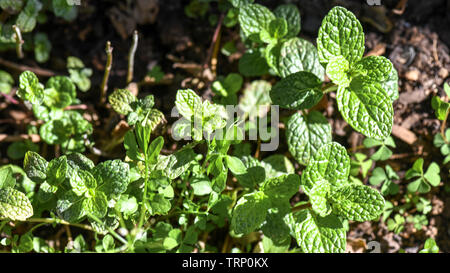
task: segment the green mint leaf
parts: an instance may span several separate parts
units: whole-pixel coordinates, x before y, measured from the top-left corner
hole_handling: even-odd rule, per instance
[[[385,204],[384,199],[378,191],[364,185],[350,185],[339,188],[331,194],[333,212],[350,220],[359,221],[361,222],[378,219],[383,211]]]
[[[12,76],[7,72],[2,70],[0,70],[0,92],[3,93],[7,94],[10,93],[11,90],[13,85],[14,85],[14,80]]]
[[[325,217],[321,217],[308,210],[304,210],[295,214],[292,221],[291,230],[295,235],[297,243],[305,253],[341,253],[345,252],[346,244],[346,232],[341,222],[337,216],[333,215],[329,215]]]
[[[15,183],[16,182],[14,177],[13,176],[13,171],[12,167],[7,165],[0,168],[0,189],[4,189],[10,187],[14,187]]]
[[[77,8],[72,4],[71,6],[67,0],[52,0],[52,6],[55,16],[64,18],[67,21],[71,21],[75,19],[77,15]]]
[[[120,114],[127,115],[134,110],[131,105],[131,104],[136,101],[136,97],[128,90],[126,89],[116,89],[108,98],[109,102],[114,110],[115,111]]]
[[[90,77],[91,77],[93,72],[91,68],[85,68],[85,66],[83,62],[78,58],[73,56],[69,56],[67,59],[67,68],[69,72],[70,76],[70,78],[77,86],[82,92],[85,92],[89,90],[91,86],[91,82],[89,78]]]
[[[318,56],[318,52],[314,45],[310,42],[306,40],[299,38],[292,38],[282,43],[278,59],[278,71],[280,76],[284,78],[294,73],[301,71],[307,71],[312,73],[316,76],[322,81],[324,80],[324,69],[320,64]]]
[[[307,165],[310,159],[317,151],[321,146],[332,141],[331,125],[330,125],[325,117],[320,112],[312,111],[308,114],[304,115],[297,113],[291,116],[286,125],[286,136],[289,150],[294,157],[300,164]]]
[[[99,164],[91,170],[94,177],[98,184],[101,188],[107,195],[113,194],[118,195],[125,192],[127,188],[129,181],[129,165],[119,160],[109,160]]]
[[[277,7],[274,11],[274,15],[279,18],[284,18],[287,22],[287,31],[286,38],[291,38],[297,36],[300,31],[301,27],[301,18],[300,13],[298,9],[295,5],[291,4],[285,4]]]
[[[328,195],[330,191],[330,185],[327,181],[323,180],[322,181],[316,182],[316,183],[311,190],[309,194],[310,200],[312,207],[312,208],[319,216],[324,217],[330,214],[332,210],[332,209],[328,201]]]
[[[293,174],[295,173],[295,169],[293,165],[287,157],[283,155],[279,154],[275,154],[263,159],[261,163],[261,166],[263,166],[265,170],[266,175],[268,178],[272,178],[280,176],[286,174]]]
[[[334,57],[330,58],[328,63],[326,67],[326,73],[333,83],[338,84],[340,88],[344,88],[350,85],[350,79],[348,74],[349,66],[349,62],[342,56],[332,56]]]
[[[374,138],[378,140],[383,140],[391,134],[393,123],[393,110],[392,101],[378,83],[366,83],[359,77],[352,80],[349,87],[345,88],[339,88],[337,92],[336,98],[339,110],[344,118],[354,129],[368,137]]]
[[[291,74],[280,80],[272,89],[270,93],[273,105],[278,105],[283,108],[295,110],[309,109],[318,103],[321,99],[323,95],[321,88],[322,82],[313,73],[302,71]]]
[[[280,74],[279,67],[280,53],[282,44],[277,41],[273,41],[272,43],[268,44],[266,48],[265,47],[264,56],[266,61],[269,66],[275,73],[276,74]]]
[[[107,197],[106,196],[103,192],[99,191],[97,191],[94,196],[90,198],[86,198],[83,202],[83,207],[85,211],[88,216],[90,214],[100,219],[106,216],[107,211],[108,207]]]
[[[271,199],[285,199],[289,200],[293,195],[299,191],[300,185],[300,177],[295,174],[287,174],[289,175],[284,175],[266,180],[262,185],[260,190],[267,196]]]
[[[35,28],[37,20],[36,20],[39,12],[43,7],[42,3],[38,0],[28,0],[25,6],[19,14],[16,20],[16,24],[20,29],[22,33],[25,33],[30,32]]]
[[[8,218],[14,221],[17,220],[21,221],[25,221],[25,220],[33,215],[33,208],[30,201],[25,194],[13,188],[9,187],[7,188],[0,189],[0,216]]]
[[[156,168],[158,170],[163,170],[167,177],[171,179],[175,179],[184,173],[191,165],[195,160],[195,154],[191,148],[186,148],[188,149],[183,149],[178,151],[170,156],[166,156],[160,155]]]
[[[270,83],[266,81],[262,80],[258,80],[251,82],[251,84],[244,89],[243,94],[240,100],[239,105],[241,110],[248,115],[251,113],[260,113],[262,108],[270,106],[271,102],[270,95],[270,91],[272,87]]]
[[[95,165],[92,160],[88,158],[82,154],[78,153],[72,153],[66,156],[69,165],[74,168],[79,168],[85,170],[91,170]]]
[[[332,187],[340,187],[349,183],[348,178],[350,170],[350,159],[345,148],[337,142],[333,142],[325,144],[319,148],[310,161],[307,167],[302,173],[301,184],[305,192],[310,196],[310,191],[318,181],[327,180]]]
[[[75,223],[81,220],[85,215],[85,211],[83,208],[83,202],[84,198],[76,195],[73,191],[66,191],[57,201],[56,207],[56,211],[59,217],[66,221],[70,222]]]
[[[250,4],[254,2],[254,0],[229,0],[233,6],[233,7],[238,8],[240,8],[246,5]]]
[[[260,33],[260,38],[263,42],[268,43],[276,43],[276,41],[280,39],[286,35],[288,31],[287,21],[283,18],[276,18],[270,21],[268,29],[262,29]]]
[[[361,75],[365,76],[365,79],[371,82],[384,82],[388,80],[392,70],[393,70],[393,66],[391,62],[386,58],[382,56],[369,56],[363,58],[352,66],[352,72],[356,72]]]
[[[29,151],[25,154],[24,163],[23,162],[24,167],[24,170],[29,178],[35,182],[40,183],[42,183],[46,178],[47,167],[48,163],[45,159],[35,152]]]
[[[65,156],[61,156],[61,157],[51,160],[48,165],[46,174],[47,178],[47,183],[51,184],[49,185],[57,186],[62,183],[65,179],[67,174],[68,168],[67,157]]]
[[[76,88],[74,84],[68,77],[64,76],[54,76],[49,79],[46,84],[44,104],[49,107],[64,108],[70,105],[76,97]]]
[[[40,63],[45,63],[43,62],[49,61],[48,60],[50,56],[50,52],[52,47],[47,35],[44,33],[36,33],[34,37],[34,50],[36,61]]]
[[[126,217],[131,215],[135,213],[138,209],[139,208],[137,200],[134,196],[131,196],[126,194],[122,194],[116,204],[116,208]]]
[[[245,36],[256,42],[260,41],[259,40],[259,34],[263,29],[268,30],[269,28],[270,22],[276,18],[274,14],[267,8],[261,5],[257,4],[247,4],[249,5],[241,6],[238,19],[240,24],[241,29]]]
[[[353,13],[342,7],[338,6],[330,10],[327,15],[323,20],[318,35],[317,44],[320,62],[326,67],[326,65],[332,57],[339,56],[343,56],[351,65],[361,59],[365,50],[364,45],[365,39],[363,30],[360,23]]]
[[[269,67],[266,60],[264,55],[259,51],[249,52],[247,51],[239,60],[239,61],[238,65],[240,74],[247,77],[251,77],[260,76],[264,75],[268,73]]]
[[[197,113],[201,112],[202,108],[202,103],[201,99],[193,90],[189,89],[184,89],[186,90],[178,90],[177,94],[176,95],[176,99],[175,104],[180,114],[187,119],[189,119]]]
[[[25,100],[37,105],[41,104],[44,99],[44,90],[43,86],[39,82],[38,78],[34,73],[29,71],[25,71],[20,75],[19,80],[19,88],[16,94],[23,100]]]
[[[259,228],[264,221],[266,217],[267,211],[270,207],[270,202],[267,196],[266,196],[261,192],[253,192],[255,193],[246,194],[239,199],[232,213],[231,225],[231,229],[237,234],[247,234],[252,232]]]

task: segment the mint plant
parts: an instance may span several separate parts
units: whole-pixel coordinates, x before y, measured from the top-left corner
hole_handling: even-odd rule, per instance
[[[56,16],[68,21],[74,20],[77,16],[78,11],[76,5],[69,5],[66,0],[53,0],[49,1],[33,0],[2,0],[0,3],[1,10],[7,15],[7,19],[4,23],[0,24],[0,51],[14,49],[18,44],[21,48],[21,42],[29,43],[33,46],[23,48],[27,50],[34,51],[34,55],[37,62],[43,63],[48,61],[51,49],[51,43],[45,33],[35,33],[33,37],[31,34],[38,24],[45,24],[47,20],[46,13],[51,12]],[[17,42],[18,31],[25,41]],[[16,26],[17,30],[14,29]]]
[[[393,119],[393,102],[397,97],[397,74],[390,61],[383,57],[364,57],[364,35],[361,25],[353,14],[341,7],[333,8],[324,19],[317,40],[317,49],[312,43],[297,37],[301,28],[300,14],[294,5],[281,5],[272,11],[249,0],[233,0],[220,9],[228,11],[223,23],[231,26],[238,21],[247,51],[240,60],[239,69],[243,76],[257,76],[269,73],[281,79],[272,85],[272,80],[255,80],[245,87],[239,99],[238,94],[245,80],[240,74],[231,73],[212,82],[213,102],[203,99],[192,89],[177,90],[172,117],[179,117],[170,129],[173,138],[179,142],[175,145],[164,135],[158,136],[155,129],[165,121],[164,114],[156,108],[153,94],[140,98],[126,89],[115,89],[107,99],[114,111],[125,119],[130,128],[123,136],[125,158],[95,162],[81,153],[92,128],[79,112],[66,108],[77,103],[76,90],[89,91],[91,70],[75,57],[68,57],[67,68],[71,76],[52,76],[44,86],[32,72],[25,72],[20,76],[17,94],[44,124],[38,130],[46,143],[61,145],[65,153],[60,157],[46,159],[30,148],[25,154],[23,170],[11,168],[0,172],[0,192],[4,190],[4,199],[0,198],[0,230],[8,235],[4,245],[18,252],[82,252],[86,251],[111,252],[220,252],[216,245],[207,245],[208,235],[221,228],[227,232],[221,251],[250,252],[250,244],[240,247],[230,244],[233,238],[262,236],[263,251],[298,252],[345,252],[350,220],[360,222],[376,220],[395,210],[377,190],[352,177],[360,173],[366,178],[374,160],[382,160],[383,156],[368,160],[359,153],[352,162],[344,146],[333,141],[332,127],[322,112],[313,109],[327,93],[336,91],[337,104],[342,117],[356,130],[382,146],[389,146]],[[10,221],[23,221],[31,223],[65,225],[94,233],[95,241],[90,245],[82,233],[61,250],[50,247],[30,230],[25,234],[14,234],[3,224]],[[268,139],[258,134],[256,152],[251,144],[243,141],[247,133],[264,122],[271,106],[288,109],[288,116],[283,117],[288,154],[264,153],[260,144]],[[396,178],[388,167],[374,170],[372,184],[384,183],[383,187]],[[203,14],[206,6],[199,1],[192,1],[187,11],[193,17]],[[397,215],[394,223],[388,221],[388,227],[399,232],[404,223]],[[245,112],[236,118],[228,113],[225,105]],[[435,177],[427,172],[421,176],[426,184]],[[13,185],[12,174],[22,180]],[[333,82],[324,84],[325,74]],[[422,217],[415,220],[419,224],[424,222]],[[268,138],[276,131],[272,127]],[[291,248],[292,240],[297,246]]]
[[[25,71],[20,75],[19,82],[19,87],[17,94],[21,99],[31,104],[31,108],[35,116],[44,123],[39,129],[39,133],[41,137],[47,144],[54,145],[61,145],[62,152],[83,152],[85,149],[85,141],[92,132],[92,125],[86,120],[85,120],[80,112],[73,110],[65,110],[66,107],[79,103],[79,101],[76,97],[76,86],[69,77],[63,76],[55,76],[50,78],[44,86],[33,72]]]

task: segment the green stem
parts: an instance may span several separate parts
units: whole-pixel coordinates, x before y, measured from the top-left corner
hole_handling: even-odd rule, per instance
[[[322,91],[324,94],[335,91],[338,89],[338,85],[337,85],[333,83],[328,83],[330,84],[326,84],[323,88],[322,86]]]
[[[138,226],[139,230],[142,226],[144,222],[144,218],[146,213],[147,195],[148,173],[149,169],[149,168],[147,160],[145,162],[145,174],[144,187],[144,191],[143,196],[141,209],[139,222]],[[147,156],[148,155],[144,154],[145,158],[147,158]]]
[[[13,25],[13,29],[15,33],[16,47],[17,58],[22,59],[24,56],[22,46],[24,42],[22,38],[21,32],[19,28],[15,25]]]
[[[445,133],[446,124],[448,116],[450,111],[447,111],[444,119],[442,122],[440,130],[441,135],[443,139],[446,144],[449,144],[449,140],[447,140]]]
[[[128,242],[118,234],[112,229],[110,228],[111,227],[105,226],[109,233],[118,240],[123,243],[124,246],[127,246],[127,249],[130,246]],[[90,213],[88,213],[88,216],[94,220],[98,223],[102,225],[104,223],[101,220],[92,214]]]
[[[128,60],[128,65],[127,84],[129,84],[133,80],[134,64],[135,55],[138,44],[138,32],[139,31],[135,30],[133,36],[133,40],[131,48],[129,53]]]
[[[57,223],[55,224],[67,225],[76,227],[91,231],[93,231],[92,227],[88,225],[75,223],[71,223],[63,220],[51,218],[30,218],[24,221],[18,221],[20,222],[39,223],[43,223],[52,224]]]
[[[107,59],[104,76],[101,85],[101,92],[100,103],[103,104],[106,102],[106,98],[108,86],[108,81],[112,65],[113,55],[112,57],[113,48],[110,41],[107,41],[106,47]]]

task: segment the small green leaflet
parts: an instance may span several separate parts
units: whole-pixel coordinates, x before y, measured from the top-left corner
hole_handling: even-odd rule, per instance
[[[312,72],[301,71],[292,74],[280,80],[272,89],[270,93],[272,104],[288,109],[295,110],[309,109],[318,103],[321,99],[323,95],[321,89],[322,83]]]
[[[339,56],[343,56],[351,65],[361,59],[365,50],[364,43],[365,42],[363,29],[360,23],[353,13],[340,6],[337,6],[330,10],[327,15],[323,20],[318,35],[317,44],[320,62],[326,67],[326,65],[332,57]]]
[[[109,102],[115,111],[120,114],[127,115],[134,110],[131,106],[131,103],[135,102],[136,98],[129,90],[125,89],[116,89],[108,98]]]
[[[341,88],[343,88],[347,87],[350,83],[350,79],[348,74],[349,66],[349,62],[342,56],[333,56],[329,61],[329,62],[326,67],[326,73],[333,83],[337,84]]]
[[[407,186],[409,192],[413,192],[426,193],[430,191],[432,186],[437,187],[441,181],[440,174],[440,168],[438,164],[434,162],[430,164],[426,172],[424,174],[423,167],[424,162],[423,158],[418,158],[414,163],[412,168],[408,170],[405,174],[405,179],[409,180],[415,177],[420,177],[412,182]]]
[[[331,142],[332,140],[331,126],[323,115],[320,112],[312,111],[308,114],[304,115],[297,113],[291,116],[286,125],[286,136],[289,150],[294,157],[300,164],[307,165],[310,159],[322,145]]]
[[[313,44],[308,41],[301,38],[292,38],[282,43],[278,59],[278,71],[281,77],[286,77],[291,74],[301,71],[307,71],[312,73],[316,76],[322,81],[324,80],[324,70],[319,61],[318,54],[317,50]]]

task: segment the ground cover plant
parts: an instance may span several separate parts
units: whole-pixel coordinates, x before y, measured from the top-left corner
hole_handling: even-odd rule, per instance
[[[153,253],[228,252],[354,253],[355,231],[362,225],[380,225],[379,232],[397,236],[423,231],[416,248],[398,247],[397,252],[435,253],[441,251],[435,235],[425,233],[435,214],[435,196],[448,194],[449,130],[445,128],[450,108],[448,84],[443,85],[446,97],[433,96],[428,107],[441,123],[428,148],[441,153],[430,160],[428,152],[415,153],[405,164],[399,164],[396,149],[404,146],[405,139],[398,136],[395,110],[401,97],[400,74],[393,62],[382,54],[367,54],[367,39],[362,23],[353,12],[342,6],[331,6],[320,19],[316,32],[308,38],[303,36],[302,5],[291,3],[262,3],[249,0],[186,1],[180,10],[190,23],[215,27],[203,64],[186,62],[180,54],[186,44],[177,44],[176,51],[166,55],[190,76],[167,74],[167,66],[153,62],[145,68],[136,56],[146,44],[141,41],[148,32],[135,30],[141,21],[136,22],[131,31],[118,27],[119,9],[110,9],[113,25],[126,42],[123,50],[108,38],[90,52],[101,51],[102,57],[91,61],[71,52],[58,52],[53,66],[50,39],[40,32],[36,33],[33,46],[21,34],[45,27],[48,19],[58,23],[77,22],[77,16],[90,17],[97,4],[89,2],[79,6],[67,1],[1,1],[1,50],[15,53],[11,61],[0,60],[9,70],[0,70],[0,90],[4,100],[3,109],[25,118],[13,132],[0,135],[2,150],[6,155],[0,168],[0,250],[6,252],[149,252]],[[132,5],[129,1],[120,7],[138,16],[145,5],[138,1]],[[20,65],[21,60],[29,58],[33,47],[36,62],[45,64],[47,69],[28,63]],[[364,238],[362,251],[370,252],[366,240],[380,244],[373,232]],[[349,145],[346,135],[359,136],[359,145]],[[222,59],[235,64],[220,69]],[[164,5],[155,1],[153,8]]]

